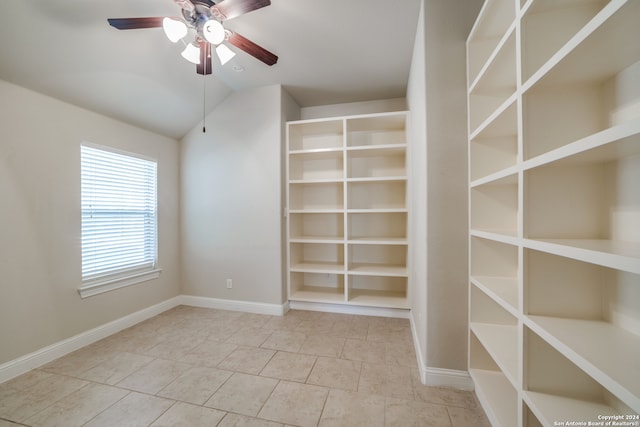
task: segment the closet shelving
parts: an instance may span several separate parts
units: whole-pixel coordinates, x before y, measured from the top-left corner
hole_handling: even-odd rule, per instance
[[[479,399],[493,426],[552,426],[569,421],[598,421],[598,415],[637,415],[640,411],[640,190],[640,46],[640,0],[486,0],[467,42],[468,76],[470,270],[469,313],[469,368]]]
[[[389,113],[340,117],[325,119],[287,122],[287,198],[288,294],[291,301],[299,301],[408,309],[408,278],[407,261],[409,240],[408,231],[406,112]]]

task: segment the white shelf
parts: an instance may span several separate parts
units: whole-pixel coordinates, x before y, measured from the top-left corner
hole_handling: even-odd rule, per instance
[[[528,391],[523,392],[523,398],[527,405],[544,426],[553,426],[557,423],[563,423],[569,420],[588,423],[590,421],[594,423],[602,421],[600,416],[615,415],[621,415],[619,411],[605,404],[569,398],[560,396]]]
[[[374,183],[379,182],[393,182],[398,181],[403,182],[408,180],[407,176],[382,176],[378,177],[351,177],[347,178],[346,182],[361,182],[363,183],[370,182]]]
[[[604,80],[636,62],[640,59],[640,45],[631,41],[640,39],[640,28],[637,24],[637,18],[640,14],[640,6],[636,0],[616,0],[610,2],[590,21],[579,31],[535,73],[523,85],[523,91],[527,91],[534,86],[553,86],[583,82]]]
[[[544,339],[558,351],[594,378],[636,412],[640,412],[640,337],[634,334],[604,322],[546,317],[540,316],[529,316],[524,319],[528,327]]]
[[[640,243],[630,242],[622,242],[607,240],[585,239],[526,239],[522,242],[525,247],[594,264],[637,274],[640,274]]]
[[[470,229],[470,236],[474,237],[478,237],[512,245],[518,245],[519,241],[516,234],[511,230],[490,230]]]
[[[505,375],[499,372],[477,369],[470,369],[469,373],[474,382],[477,396],[486,412],[489,419],[494,427],[512,427],[518,425],[517,406],[517,393]]]
[[[300,236],[296,237],[292,237],[288,240],[292,243],[329,243],[340,244],[345,242],[344,238],[340,238],[321,236]]]
[[[503,181],[509,177],[512,181],[516,177],[519,170],[518,166],[514,165],[497,171],[481,178],[475,180],[470,183],[470,187],[473,188],[480,187],[486,185],[497,184],[501,181]],[[517,179],[512,183],[517,184]]]
[[[319,154],[342,153],[344,148],[340,147],[330,147],[328,148],[315,148],[307,149],[293,150],[289,151],[289,155],[293,157],[293,156],[302,155]]]
[[[512,315],[517,316],[518,312],[518,282],[517,278],[513,277],[477,276],[471,276],[471,282],[489,296],[501,305],[505,310],[509,311]]]
[[[490,0],[485,2],[479,14],[478,18],[471,31],[467,43],[468,58],[467,62],[468,66],[468,75],[469,85],[476,80],[478,76],[498,50],[505,35],[511,31],[511,27],[515,16],[515,5],[513,0]]]
[[[302,262],[298,263],[294,263],[290,265],[290,271],[297,272],[308,272],[323,273],[340,274],[344,273],[344,265],[341,263],[319,262]]]
[[[314,184],[337,183],[342,183],[343,181],[342,179],[338,178],[310,178],[306,179],[293,179],[289,181],[289,184],[299,185],[310,184]]]
[[[497,364],[504,372],[514,388],[518,387],[518,330],[516,325],[505,325],[475,322],[470,322],[470,329],[482,344]]]
[[[304,209],[287,209],[288,214],[339,214],[344,213],[344,209],[340,208],[308,208]]]
[[[517,86],[516,63],[516,43],[515,33],[512,33],[507,39],[490,63],[469,90],[469,117],[470,129],[476,129],[484,123],[487,119],[491,117],[497,108],[502,106],[515,94]]]
[[[347,243],[352,244],[361,244],[365,245],[369,244],[374,245],[408,245],[408,238],[400,238],[378,237],[359,237],[357,238],[351,238],[347,240]]]
[[[406,291],[404,292],[381,291],[373,290],[349,289],[348,300],[349,304],[376,307],[394,308],[405,309],[411,308],[408,303]]]
[[[297,289],[291,292],[289,299],[299,301],[331,303],[345,303],[345,298],[344,289],[333,288],[313,286],[306,286],[300,289]]]
[[[527,170],[546,165],[563,162],[568,164],[606,162],[640,154],[640,118],[612,127],[588,136],[579,140],[525,161],[522,166],[524,170]]]
[[[470,137],[470,181],[475,181],[492,174],[516,166],[518,156],[517,125],[517,102],[509,105],[505,105],[506,109],[499,111],[497,117],[494,112],[491,116],[493,120]]]
[[[349,214],[355,214],[378,213],[407,213],[408,209],[404,207],[399,207],[397,208],[366,208],[358,209],[350,208],[345,211]]]
[[[357,263],[353,263],[348,268],[347,273],[353,275],[364,275],[381,276],[404,277],[408,277],[408,271],[405,265],[385,265],[377,264]]]
[[[359,146],[349,146],[345,148],[348,154],[358,154],[362,153],[362,155],[377,155],[381,153],[390,154],[394,154],[402,152],[407,148],[407,143],[395,143],[393,144],[365,145]]]

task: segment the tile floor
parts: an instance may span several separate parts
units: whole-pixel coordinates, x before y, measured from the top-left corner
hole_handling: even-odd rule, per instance
[[[291,310],[283,317],[180,306],[0,385],[0,426],[76,426],[105,427],[132,426],[220,426],[304,426],[434,426],[453,427],[490,426],[472,393],[452,389],[427,387],[420,384],[408,320]]]

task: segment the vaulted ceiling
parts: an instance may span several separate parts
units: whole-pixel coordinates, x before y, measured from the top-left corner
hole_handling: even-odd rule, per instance
[[[270,84],[281,84],[302,107],[400,97],[405,95],[420,4],[420,0],[273,0],[271,5],[225,22],[226,27],[241,34],[279,56],[278,64],[270,67],[234,47],[237,55],[223,67],[213,60],[213,75],[204,77],[195,73],[195,66],[181,58],[182,43],[172,44],[160,28],[119,31],[108,25],[107,18],[180,15],[180,8],[171,0],[2,0],[0,4],[0,78],[105,115],[178,139],[201,121],[204,111],[210,111],[233,91]]]

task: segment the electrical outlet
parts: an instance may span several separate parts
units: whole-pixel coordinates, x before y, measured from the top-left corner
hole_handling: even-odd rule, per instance
[[[227,289],[231,289],[233,285],[232,284],[232,279],[226,279],[226,285]]]

